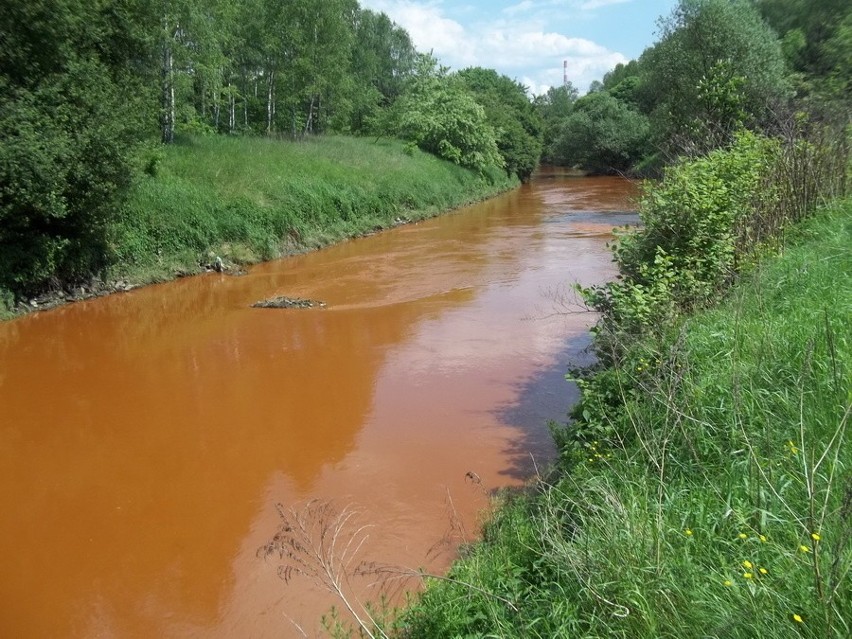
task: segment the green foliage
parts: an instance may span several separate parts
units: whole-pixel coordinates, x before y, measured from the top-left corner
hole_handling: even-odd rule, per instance
[[[605,285],[582,291],[590,305],[604,314],[598,329],[605,356],[618,358],[613,343],[620,343],[626,335],[647,334],[696,308],[713,303],[762,249],[777,245],[790,225],[809,216],[817,202],[844,195],[844,173],[848,155],[844,145],[820,136],[812,141],[798,138],[785,142],[741,131],[731,146],[694,159],[684,160],[667,169],[663,180],[648,187],[640,203],[641,229],[620,233],[614,253],[622,277]]]
[[[0,13],[0,33],[4,33],[4,54],[0,60],[0,185],[0,285],[21,296],[49,284],[80,279],[105,265],[106,230],[130,183],[134,147],[138,140],[144,92],[139,92],[138,78],[127,72],[127,67],[144,55],[144,49],[131,51],[140,41],[108,3],[93,4],[57,0],[49,3],[7,2]]]
[[[730,148],[713,152],[707,156],[679,163],[667,170],[664,180],[647,191],[640,205],[643,228],[639,232],[622,236],[614,253],[625,282],[613,284],[613,292],[626,284],[646,290],[650,305],[686,309],[709,302],[734,275],[737,229],[746,223],[745,218],[755,209],[763,181],[773,166],[777,143],[744,132]],[[651,309],[640,323],[649,325],[658,320]]]
[[[393,103],[403,91],[405,79],[413,72],[416,54],[408,32],[393,23],[385,14],[359,9],[354,18],[355,40],[352,52],[351,76],[355,83],[352,87],[352,108],[348,129],[354,132],[378,132],[370,130],[383,109]]]
[[[538,164],[542,150],[542,138],[543,122],[528,97],[524,86],[506,76],[501,76],[494,70],[479,68],[469,68],[459,72],[456,76],[473,95],[479,104],[483,106],[488,122],[495,131],[497,145],[508,173],[517,175],[522,181],[528,180]]]
[[[553,162],[550,151],[558,135],[563,122],[571,114],[574,104],[578,98],[578,91],[569,82],[567,86],[557,87],[551,87],[545,94],[537,96],[534,101],[534,105],[543,122],[543,149],[544,159]]]
[[[844,0],[822,0],[815,2],[804,0],[755,0],[754,4],[769,24],[782,38],[785,56],[792,69],[800,75],[799,89],[804,92],[827,93],[831,96],[849,101],[849,58],[852,45],[850,38],[850,29],[852,17],[852,7]]]
[[[417,73],[411,80],[405,92],[395,105],[387,125],[394,134],[417,145],[421,149],[461,166],[484,172],[493,167],[502,168],[505,164],[498,148],[494,129],[489,123],[483,108],[459,81],[447,75],[446,69],[439,68],[434,58],[425,54],[418,61]]]
[[[644,52],[640,60],[643,100],[645,107],[652,115],[656,140],[670,152],[697,154],[727,143],[741,121],[756,128],[769,122],[772,108],[787,95],[784,60],[779,41],[751,4],[743,0],[681,0],[671,17],[662,23],[662,40]]]
[[[550,151],[551,158],[561,165],[576,165],[593,172],[602,173],[627,170],[646,154],[650,131],[648,119],[608,93],[603,91],[589,94],[576,101],[572,112],[564,121]]]

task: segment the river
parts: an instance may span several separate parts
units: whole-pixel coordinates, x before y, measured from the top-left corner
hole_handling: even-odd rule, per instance
[[[62,307],[0,324],[0,636],[17,638],[316,637],[321,631],[319,616],[342,601],[317,581],[310,553],[324,512],[330,530],[343,514],[353,515],[337,528],[336,562],[348,546],[352,558],[343,590],[354,606],[385,591],[394,602],[419,580],[401,577],[408,569],[445,570],[460,543],[471,539],[495,489],[520,485],[554,455],[546,421],[563,419],[575,392],[563,378],[568,367],[587,361],[588,329],[595,318],[570,304],[570,283],[600,283],[614,275],[608,248],[612,227],[630,222],[634,185],[616,178],[577,178],[546,170],[516,191],[444,216],[306,254],[255,266],[244,277],[210,274]],[[290,559],[262,552],[281,526],[281,513],[303,521],[312,538]],[[326,308],[274,310],[250,308],[252,302],[277,295],[324,300]]]

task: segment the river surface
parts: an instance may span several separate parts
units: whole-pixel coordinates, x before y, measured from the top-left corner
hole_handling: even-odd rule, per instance
[[[495,489],[521,484],[554,455],[546,421],[563,419],[575,392],[563,377],[569,366],[587,362],[588,329],[595,318],[570,304],[570,283],[600,283],[614,275],[608,248],[612,227],[631,222],[633,185],[621,179],[569,177],[551,170],[514,192],[442,217],[256,267],[242,277],[210,274],[71,305],[0,324],[0,638],[311,637],[321,634],[320,615],[342,602],[317,580],[315,549],[339,569],[341,556],[352,560],[342,586],[353,606],[386,592],[393,602],[419,581],[403,577],[408,569],[445,570],[460,543],[471,539]],[[324,300],[326,308],[277,310],[249,308],[252,302],[277,295]],[[296,554],[290,558],[262,552],[282,525],[282,512],[310,538],[287,546],[298,527],[277,539]]]

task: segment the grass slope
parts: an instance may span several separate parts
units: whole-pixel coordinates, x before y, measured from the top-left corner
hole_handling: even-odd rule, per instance
[[[486,528],[484,542],[472,547],[449,575],[452,580],[432,583],[421,600],[398,620],[398,631],[404,637],[574,637],[675,638],[694,637],[827,638],[852,636],[852,459],[848,430],[852,392],[852,251],[852,200],[822,212],[800,229],[798,241],[782,255],[757,267],[718,308],[690,317],[660,343],[636,343],[644,362],[616,372],[641,392],[625,398],[622,446],[593,443],[568,472],[537,484],[532,494],[509,501]]]
[[[494,195],[517,184],[499,170],[483,176],[416,150],[408,153],[398,141],[339,137],[321,137],[297,143],[258,138],[212,137],[183,138],[178,144],[163,149],[154,177],[146,176],[136,186],[111,235],[116,264],[111,277],[125,276],[144,281],[173,276],[176,271],[193,271],[216,255],[235,262],[253,262],[324,245],[337,240],[388,227],[399,222],[419,219]]]

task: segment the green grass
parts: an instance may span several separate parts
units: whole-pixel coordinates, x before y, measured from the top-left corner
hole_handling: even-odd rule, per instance
[[[398,141],[325,136],[297,143],[260,138],[231,138],[216,136],[185,138],[162,150],[155,176],[144,176],[136,185],[112,232],[112,247],[116,263],[112,277],[129,275],[135,280],[150,280],[174,275],[175,271],[191,271],[216,256],[240,263],[269,259],[290,253],[316,248],[338,240],[391,226],[401,221],[417,220],[485,198],[517,185],[500,170],[483,176],[418,151],[407,152]]]
[[[404,637],[615,637],[632,638],[734,637],[852,637],[852,458],[848,430],[852,397],[852,200],[822,212],[799,229],[797,239],[782,256],[764,261],[736,286],[723,304],[678,323],[664,338],[629,345],[624,365],[611,371],[623,393],[612,440],[592,442],[555,476],[540,479],[529,494],[508,501],[485,530],[483,543],[473,546],[449,574],[454,581],[433,582],[423,597],[397,621],[397,632]]]

